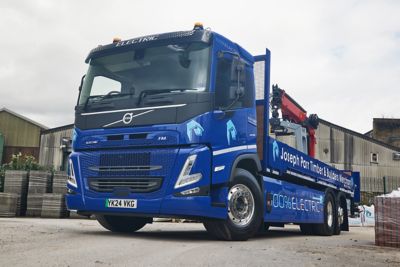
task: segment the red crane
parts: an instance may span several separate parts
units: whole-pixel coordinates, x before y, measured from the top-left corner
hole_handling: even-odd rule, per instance
[[[319,122],[317,114],[310,114],[310,116],[307,116],[307,112],[292,98],[282,89],[280,89],[277,85],[273,85],[272,88],[271,107],[272,105],[272,117],[270,120],[272,130],[281,128],[279,116],[278,109],[281,109],[282,119],[294,123],[298,124],[306,128],[308,135],[308,155],[315,158],[315,150],[316,140],[315,131],[318,127]]]

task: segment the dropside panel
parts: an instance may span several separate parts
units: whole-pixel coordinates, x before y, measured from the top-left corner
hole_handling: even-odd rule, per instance
[[[289,174],[308,181],[315,182],[326,187],[337,189],[349,194],[353,197],[354,195],[354,183],[353,178],[346,173],[333,168],[328,165],[301,152],[289,146],[270,137],[267,137],[268,143],[268,148],[271,152],[267,161],[267,167],[273,171],[279,172],[280,175]]]
[[[267,222],[296,223],[322,223],[324,214],[323,212],[324,192],[319,191],[287,182],[264,176],[263,178],[264,184],[264,196],[266,200],[266,206],[264,220]]]

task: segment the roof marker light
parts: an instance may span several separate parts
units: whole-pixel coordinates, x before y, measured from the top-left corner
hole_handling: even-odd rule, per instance
[[[116,43],[121,42],[122,39],[119,37],[114,37],[113,39],[113,43]]]

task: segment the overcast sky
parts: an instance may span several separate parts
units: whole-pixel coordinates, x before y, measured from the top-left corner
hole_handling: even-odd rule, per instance
[[[272,54],[272,83],[277,83],[304,107],[310,113],[314,113],[331,122],[362,133],[372,129],[372,117],[400,118],[400,1],[281,1],[215,1],[139,1],[112,1],[32,0],[28,1],[0,0],[0,108],[4,106],[49,127],[55,127],[73,123],[75,106],[80,79],[87,69],[84,59],[90,50],[100,44],[110,43],[115,35],[127,39],[149,34],[192,29],[194,21],[202,21],[204,25],[238,43],[254,55],[263,53],[268,46]]]

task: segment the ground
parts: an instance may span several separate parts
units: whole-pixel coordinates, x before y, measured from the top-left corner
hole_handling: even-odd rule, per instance
[[[95,220],[63,219],[4,218],[0,218],[0,266],[186,266],[289,266],[293,267],[306,266],[400,266],[400,249],[383,248],[374,246],[374,227],[352,227],[350,232],[345,232],[338,236],[327,237],[302,235],[296,225],[283,228],[273,228],[269,231],[244,242],[229,242],[213,240],[206,232],[202,225],[198,223],[163,223],[159,222],[148,225],[138,232],[128,235],[111,233],[102,228]]]

